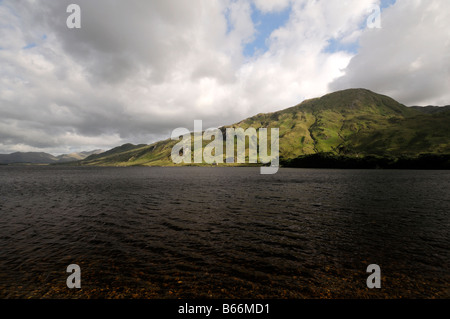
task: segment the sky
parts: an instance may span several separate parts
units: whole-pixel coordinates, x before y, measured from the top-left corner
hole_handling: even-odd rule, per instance
[[[194,120],[203,120],[203,129],[233,124],[253,115],[281,110],[300,103],[304,100],[347,88],[364,88],[390,96],[406,105],[450,105],[450,1],[444,0],[184,0],[0,0],[0,153],[39,151],[59,154],[98,149],[106,150],[125,143],[146,144],[169,138],[174,128],[183,127],[193,130]],[[68,17],[67,8],[71,3],[79,4],[81,11],[81,28],[68,29],[66,22]],[[381,7],[380,28],[374,27],[373,15],[377,6]]]

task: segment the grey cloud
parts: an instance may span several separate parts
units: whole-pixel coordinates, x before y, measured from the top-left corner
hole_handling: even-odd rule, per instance
[[[38,46],[32,50],[13,56],[5,56],[0,71],[8,85],[14,77],[20,77],[27,81],[26,85],[10,85],[15,97],[10,100],[2,100],[1,115],[23,124],[18,128],[9,127],[10,134],[0,136],[2,143],[29,143],[33,147],[53,145],[62,139],[55,138],[67,132],[87,137],[105,134],[117,134],[124,140],[136,138],[150,142],[160,134],[185,123],[185,117],[170,117],[151,110],[181,107],[182,112],[194,105],[192,100],[174,91],[172,98],[180,104],[166,104],[167,97],[161,101],[155,95],[133,96],[134,83],[142,88],[164,87],[164,92],[170,93],[166,86],[177,87],[170,82],[181,74],[188,81],[197,81],[205,77],[217,78],[222,83],[231,83],[234,73],[230,58],[216,47],[234,45],[227,37],[225,17],[221,14],[224,6],[217,2],[205,1],[158,1],[80,0],[75,2],[82,8],[82,27],[78,31],[66,28],[67,6],[74,1],[18,0],[5,2],[17,19],[11,19],[15,24],[24,43],[37,42]],[[38,75],[35,66],[31,64],[33,58],[40,58],[50,63],[53,71]],[[139,98],[146,106],[134,111],[130,110]],[[37,143],[37,136],[47,141],[43,143]],[[19,43],[14,50],[19,51],[24,44]],[[26,131],[36,138],[26,138]],[[36,130],[43,134],[35,134]]]
[[[16,11],[22,15],[28,23],[28,28],[37,27],[55,34],[64,48],[64,52],[72,57],[79,63],[85,67],[87,72],[93,76],[92,82],[100,81],[116,83],[122,81],[135,74],[141,68],[149,68],[151,72],[149,79],[156,83],[160,83],[167,79],[178,66],[177,63],[193,51],[202,50],[203,43],[198,43],[199,39],[197,31],[201,24],[208,9],[215,9],[205,1],[182,1],[170,0],[166,1],[116,0],[79,0],[75,2],[81,7],[81,29],[74,30],[66,28],[66,19],[69,14],[65,12],[67,7],[73,0],[62,0],[58,1],[38,0],[32,6],[25,0],[20,0],[15,6]],[[216,37],[223,36],[219,27]]]
[[[417,1],[413,3],[403,0],[398,0],[396,5],[386,10],[382,15],[382,29],[369,29],[364,32],[360,41],[361,47],[360,52],[351,61],[345,71],[345,75],[330,84],[330,91],[352,87],[364,87],[393,97],[407,105],[426,104],[448,104],[450,100],[450,75],[449,68],[450,36],[447,25],[450,18],[450,1]],[[438,6],[439,10],[435,10]]]

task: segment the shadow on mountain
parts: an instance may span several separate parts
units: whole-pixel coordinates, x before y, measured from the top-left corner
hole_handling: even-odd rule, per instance
[[[315,154],[302,156],[289,160],[280,159],[280,162],[283,167],[302,168],[314,168],[349,169],[408,169],[445,170],[450,169],[450,155],[422,154],[416,157],[403,156],[399,157],[380,157],[376,156],[354,157],[350,157],[332,154],[333,153],[319,153]]]

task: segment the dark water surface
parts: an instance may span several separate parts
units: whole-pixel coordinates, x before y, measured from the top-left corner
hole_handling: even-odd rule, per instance
[[[0,298],[297,298],[449,298],[450,260],[450,171],[322,170],[282,169],[276,175],[262,176],[256,168],[111,168],[31,167],[0,167]],[[366,287],[366,269],[371,263],[381,266],[382,288],[371,290]],[[80,264],[82,289],[67,289],[66,284],[66,267],[70,264]]]

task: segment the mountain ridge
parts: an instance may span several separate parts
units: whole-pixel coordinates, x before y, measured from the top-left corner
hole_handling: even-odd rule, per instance
[[[429,114],[435,114],[437,113],[450,111],[450,105],[444,106],[434,106],[428,105],[430,106],[411,106],[411,108],[415,109],[422,112]]]
[[[93,154],[100,153],[104,150],[98,150],[78,152],[78,153],[63,154],[58,156],[43,152],[16,152],[8,154],[0,154],[0,164],[4,165],[13,164],[46,164],[65,163],[78,161],[83,160],[89,156]]]
[[[378,94],[366,89],[349,89],[328,94],[318,98],[306,100],[299,104],[286,109],[270,113],[261,113],[234,124],[220,127],[223,133],[228,128],[280,128],[280,160],[285,163],[301,157],[317,154],[327,154],[352,158],[371,157],[417,157],[423,154],[450,154],[450,136],[447,128],[450,121],[450,112],[440,112],[428,113],[414,108],[410,108],[385,95]],[[175,166],[171,161],[171,148],[179,142],[168,139],[148,145],[140,145],[129,147],[123,151],[118,147],[108,154],[100,154],[79,162],[79,165],[124,166]]]
[[[366,89],[348,89],[327,94],[321,97],[306,100],[294,106],[273,113],[261,113],[233,124],[220,127],[224,134],[227,128],[279,128],[280,136],[280,162],[288,166],[297,163],[309,163],[315,160],[329,162],[330,158],[342,162],[358,164],[361,158],[374,159],[418,158],[429,155],[433,156],[450,155],[450,134],[448,128],[450,121],[450,107],[408,107],[385,95],[378,94]],[[101,153],[90,154],[82,159],[73,161],[73,165],[106,166],[175,166],[171,160],[171,150],[179,141],[167,139],[149,145],[143,144],[125,144]],[[53,163],[65,163],[57,159]],[[204,141],[203,147],[210,142]],[[356,163],[353,159],[359,159]]]

